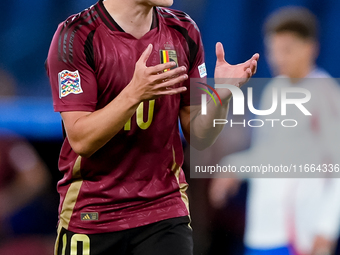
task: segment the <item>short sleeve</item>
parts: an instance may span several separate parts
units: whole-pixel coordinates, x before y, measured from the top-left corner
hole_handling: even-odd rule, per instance
[[[202,41],[200,32],[196,24],[193,24],[191,28],[188,32],[188,38],[186,38],[189,48],[190,53],[188,57],[189,57],[190,68],[188,73],[189,79],[183,85],[187,87],[187,91],[181,95],[181,106],[199,105],[201,102],[201,98],[202,90],[197,89],[197,87],[202,87],[202,84],[206,84],[207,78],[207,72],[205,62],[204,49]]]
[[[94,68],[86,53],[89,47],[88,43],[92,40],[87,40],[90,34],[80,29],[77,30],[65,22],[60,25],[59,26],[52,40],[46,63],[46,67],[50,82],[53,100],[54,109],[56,112],[75,111],[95,111],[97,103],[97,83]]]

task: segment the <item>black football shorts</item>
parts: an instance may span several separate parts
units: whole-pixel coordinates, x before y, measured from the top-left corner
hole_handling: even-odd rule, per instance
[[[193,249],[192,230],[190,226],[190,220],[188,216],[183,217],[173,218],[131,229],[115,232],[96,234],[78,234],[62,228],[58,234],[56,245],[56,251],[55,255],[193,255]]]

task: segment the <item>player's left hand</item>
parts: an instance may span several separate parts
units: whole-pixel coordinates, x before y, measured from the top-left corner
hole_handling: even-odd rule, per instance
[[[256,72],[257,68],[257,64],[259,57],[258,53],[254,54],[250,59],[242,63],[236,65],[232,65],[228,63],[225,59],[225,55],[222,43],[218,42],[216,45],[216,54],[217,58],[214,77],[216,84],[227,84],[234,85],[240,87],[250,79]],[[230,91],[223,89],[220,95],[222,99],[226,99],[231,97]]]

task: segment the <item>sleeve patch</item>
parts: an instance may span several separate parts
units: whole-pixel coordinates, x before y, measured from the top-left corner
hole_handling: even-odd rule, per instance
[[[204,63],[199,66],[198,67],[199,72],[200,76],[200,78],[206,77],[207,76],[207,72],[205,63]]]
[[[58,74],[59,88],[59,98],[65,97],[70,94],[78,94],[83,93],[81,86],[80,76],[78,70],[74,72],[69,71],[67,70],[63,70]]]

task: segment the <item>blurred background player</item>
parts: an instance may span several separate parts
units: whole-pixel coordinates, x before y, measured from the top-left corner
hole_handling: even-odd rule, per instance
[[[26,139],[7,130],[0,129],[0,254],[6,255],[17,254],[49,254],[53,247],[53,240],[48,236],[41,238],[41,234],[46,234],[49,229],[49,225],[44,225],[49,215],[46,215],[45,202],[43,196],[50,184],[50,175],[44,163],[35,150]]]
[[[23,137],[11,131],[0,128],[0,254],[4,255],[19,254],[49,254],[53,246],[52,239],[48,237],[41,238],[38,236],[50,229],[45,225],[46,221],[45,217],[49,217],[43,208],[44,194],[46,194],[51,180],[50,174],[44,162],[40,157],[34,147]],[[15,96],[16,90],[15,81],[11,76],[4,71],[0,69],[0,97],[8,97]],[[46,230],[41,231],[41,228],[46,228]]]
[[[339,163],[339,153],[337,147],[339,140],[337,128],[339,124],[340,109],[338,101],[340,94],[338,86],[328,73],[317,67],[315,63],[318,53],[318,26],[315,16],[306,9],[297,7],[286,7],[275,12],[267,20],[264,27],[268,61],[276,76],[265,89],[261,101],[261,109],[269,109],[272,104],[272,88],[297,87],[305,88],[311,92],[312,98],[306,107],[312,114],[311,118],[298,113],[297,109],[288,110],[286,118],[297,119],[298,127],[290,128],[265,126],[254,130],[251,146],[249,150],[229,155],[221,160],[220,165],[250,166],[264,164],[279,165],[298,164],[308,164]],[[263,179],[259,178],[249,179],[249,186],[246,211],[246,226],[244,240],[247,254],[331,254],[334,248],[334,244],[339,234],[340,202],[338,198],[340,194],[340,183],[338,178],[287,179],[278,177],[274,179]],[[221,179],[212,179],[210,191],[210,200],[213,206],[220,207],[224,204],[227,197],[234,189],[237,179]],[[282,119],[280,113],[271,114],[270,119]],[[264,120],[269,117],[256,116]]]

